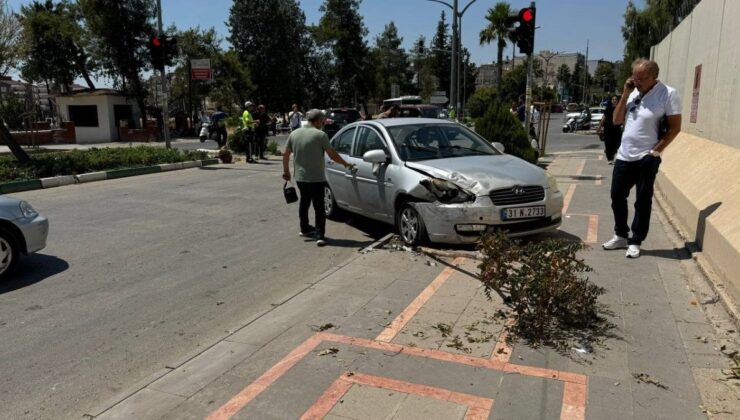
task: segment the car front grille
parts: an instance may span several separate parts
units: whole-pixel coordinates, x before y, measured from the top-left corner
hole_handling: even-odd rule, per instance
[[[498,206],[507,205],[514,205],[542,201],[545,196],[544,188],[540,186],[514,186],[516,187],[502,189],[491,191],[490,196],[493,203]]]

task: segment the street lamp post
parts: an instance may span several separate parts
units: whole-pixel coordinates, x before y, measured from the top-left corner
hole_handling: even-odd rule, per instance
[[[459,72],[461,64],[461,36],[460,32],[462,17],[467,10],[476,0],[470,0],[468,4],[464,7],[462,11],[458,12],[458,0],[453,0],[453,5],[441,0],[426,0],[436,2],[444,5],[448,7],[452,10],[452,50],[451,65],[450,96],[450,103],[455,113],[455,117],[459,118],[460,102],[459,90],[460,84]]]

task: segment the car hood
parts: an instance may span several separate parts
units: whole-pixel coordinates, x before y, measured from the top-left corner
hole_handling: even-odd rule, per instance
[[[493,190],[521,185],[536,185],[547,186],[547,180],[545,171],[537,166],[510,155],[489,155],[487,156],[471,156],[419,161],[407,161],[406,166],[434,177],[450,181],[476,195],[487,195]]]

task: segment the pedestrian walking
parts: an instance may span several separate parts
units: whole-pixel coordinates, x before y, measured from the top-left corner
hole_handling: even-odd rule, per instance
[[[355,166],[345,161],[331,146],[328,137],[322,129],[325,119],[324,113],[316,108],[307,112],[308,127],[296,129],[289,135],[283,157],[283,180],[291,181],[291,173],[289,167],[290,156],[294,153],[294,168],[295,178],[300,194],[299,208],[300,236],[305,237],[314,237],[318,246],[325,246],[325,224],[326,218],[324,206],[324,190],[326,182],[325,174],[324,153],[328,154],[331,159],[349,169]],[[308,208],[313,205],[315,216],[315,227],[309,225]]]
[[[297,104],[292,104],[292,111],[288,114],[289,127],[291,132],[301,127],[301,122],[303,115],[300,111],[300,109]]]
[[[246,158],[248,163],[256,163],[252,156],[254,153],[255,127],[256,125],[252,113],[254,110],[254,105],[250,100],[244,103],[245,109],[242,115],[242,122],[243,130],[245,130],[245,140]]]
[[[267,159],[265,155],[267,138],[271,123],[271,119],[266,110],[266,106],[261,104],[257,107],[257,111],[254,117],[256,122],[255,135],[255,144],[256,148],[255,159],[259,158],[265,160]]]
[[[607,160],[610,165],[613,165],[615,156],[621,144],[622,130],[621,125],[615,125],[613,119],[614,111],[619,101],[619,97],[614,94],[606,105],[604,113],[597,129],[597,132],[604,143],[604,150]]]
[[[211,118],[211,122],[216,134],[216,141],[219,148],[226,146],[227,142],[226,118],[227,116],[223,111],[222,107],[218,105],[217,111],[212,114]]]
[[[617,153],[612,176],[611,191],[612,208],[615,220],[615,236],[601,246],[607,250],[627,248],[626,254],[627,258],[639,258],[641,244],[646,238],[649,228],[654,183],[661,161],[661,154],[679,133],[681,128],[681,101],[677,91],[659,81],[659,67],[653,60],[637,59],[632,63],[632,77],[625,82],[622,95],[614,111],[613,120],[615,125],[625,124],[621,142]],[[627,200],[632,187],[636,187],[635,212],[631,227],[633,235],[628,238],[630,230],[627,224],[628,214]],[[664,133],[660,128],[662,119],[667,127]]]

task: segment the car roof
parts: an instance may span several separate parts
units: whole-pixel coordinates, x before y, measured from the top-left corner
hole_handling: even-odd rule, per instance
[[[405,118],[392,118],[376,119],[363,122],[368,123],[370,122],[381,125],[385,127],[390,127],[417,124],[454,125],[458,123],[451,121],[443,119],[429,118],[414,118],[416,117]]]
[[[416,108],[437,109],[442,109],[439,106],[430,104],[403,104],[405,105],[400,105],[400,108],[408,108],[406,109],[412,108]]]

